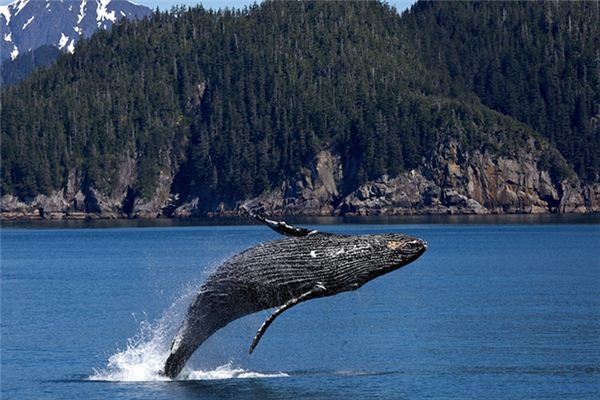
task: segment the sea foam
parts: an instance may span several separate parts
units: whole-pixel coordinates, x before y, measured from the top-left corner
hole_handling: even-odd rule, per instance
[[[157,381],[171,381],[160,373],[169,354],[170,345],[185,309],[196,292],[196,288],[188,288],[182,296],[173,302],[170,306],[156,322],[141,321],[139,333],[135,337],[128,339],[126,349],[118,350],[108,358],[108,363],[104,368],[94,369],[94,373],[88,377],[89,380],[102,381],[134,382]],[[284,377],[289,375],[281,372],[267,373],[250,371],[236,366],[231,362],[210,370],[196,370],[185,367],[176,380],[213,380],[239,378],[263,378]]]

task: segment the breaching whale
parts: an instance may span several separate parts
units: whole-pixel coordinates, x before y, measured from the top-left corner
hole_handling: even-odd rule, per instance
[[[174,339],[162,373],[167,377],[175,378],[196,349],[215,332],[238,318],[266,309],[278,307],[262,324],[252,342],[249,350],[251,354],[262,336],[275,318],[286,310],[303,301],[357,289],[372,279],[397,269],[412,262],[425,252],[427,245],[425,241],[402,234],[354,235],[342,235],[327,233],[291,226],[282,221],[275,221],[248,211],[251,216],[288,238],[259,244],[244,251],[227,260],[210,275],[200,289]]]

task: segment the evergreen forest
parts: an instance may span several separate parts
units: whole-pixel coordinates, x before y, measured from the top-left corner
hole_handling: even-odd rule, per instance
[[[257,195],[275,186],[307,164],[321,149],[332,148],[342,156],[346,190],[385,174],[392,175],[418,167],[424,156],[445,136],[454,135],[468,148],[488,147],[493,151],[511,153],[530,135],[538,135],[557,148],[583,182],[598,182],[600,175],[600,6],[594,2],[419,2],[402,14],[380,2],[267,2],[241,10],[216,11],[179,7],[136,22],[124,22],[78,43],[74,54],[62,54],[51,68],[38,70],[17,85],[4,87],[1,93],[2,191],[25,199],[65,187],[69,174],[74,171],[82,186],[112,193],[125,157],[135,160],[137,174],[133,190],[141,198],[151,196],[162,170],[174,169],[173,191],[185,198],[195,196],[233,200]],[[495,148],[488,132],[503,136],[502,146]]]

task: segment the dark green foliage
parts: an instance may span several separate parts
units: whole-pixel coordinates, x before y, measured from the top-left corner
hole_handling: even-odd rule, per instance
[[[199,8],[155,14],[150,20],[116,26],[111,33],[101,32],[79,45],[74,55],[61,57],[53,69],[39,73],[18,86],[6,89],[3,94],[3,189],[25,196],[63,186],[70,169],[82,173],[86,183],[110,194],[115,187],[127,154],[138,162],[135,192],[147,197],[152,194],[159,171],[174,163],[178,171],[173,189],[184,196],[217,194],[227,200],[258,194],[296,172],[325,147],[343,148],[346,164],[356,164],[355,182],[416,166],[427,143],[400,124],[415,88],[428,89],[417,81],[426,75],[400,36],[400,18],[386,6],[373,3],[267,3],[244,11],[211,13]],[[32,157],[32,165],[20,169],[17,153],[34,150],[44,157]],[[404,142],[417,140],[414,145],[403,148]]]
[[[342,156],[347,191],[368,179],[417,167],[438,141],[449,135],[459,138],[469,150],[484,147],[511,154],[532,132],[521,124],[486,108],[472,92],[481,96],[483,102],[499,111],[508,113],[548,134],[540,125],[551,126],[547,113],[521,115],[525,95],[531,96],[539,108],[549,107],[526,86],[505,99],[506,85],[530,73],[524,60],[520,65],[509,59],[496,70],[488,63],[481,63],[503,79],[490,79],[484,92],[498,94],[503,100],[502,108],[481,94],[477,86],[487,75],[475,79],[469,75],[480,59],[453,49],[451,35],[443,40],[449,51],[440,53],[432,41],[445,25],[419,21],[416,13],[433,14],[430,10],[458,9],[450,5],[419,5],[403,18],[383,4],[362,2],[276,2],[237,11],[211,12],[198,7],[189,10],[175,9],[136,23],[126,22],[79,43],[74,55],[61,55],[55,66],[2,91],[2,191],[26,197],[64,187],[69,171],[75,171],[86,187],[93,186],[108,194],[116,189],[127,159],[136,162],[136,182],[128,193],[150,198],[161,171],[175,170],[173,192],[181,194],[180,199],[196,196],[213,201],[233,200],[259,194],[299,171],[323,148],[336,148]],[[557,121],[568,130],[559,137],[569,147],[581,128],[593,139],[590,108],[597,94],[571,83],[580,93],[569,107],[562,97],[554,99],[567,115]],[[586,175],[598,169],[586,152],[579,161],[573,149],[571,163],[582,166]],[[460,12],[476,14],[481,6],[497,14],[495,4],[459,8]],[[581,72],[592,86],[597,84],[590,72],[594,66],[586,63]],[[436,56],[449,68],[434,67]],[[485,49],[469,49],[483,59]]]
[[[61,54],[60,50],[53,46],[49,45],[44,45],[34,50],[18,56],[15,60],[7,60],[3,61],[0,67],[1,71],[0,78],[0,86],[15,84],[31,74],[31,72],[37,69],[51,65],[59,56]]]
[[[600,52],[600,1],[564,2],[557,1],[535,2],[465,2],[418,2],[403,18],[403,27],[411,37],[420,58],[444,83],[447,93],[454,95],[465,95],[467,89],[475,92],[484,104],[500,112],[511,116],[531,126],[551,141],[574,168],[578,175],[588,181],[597,181],[600,177]]]

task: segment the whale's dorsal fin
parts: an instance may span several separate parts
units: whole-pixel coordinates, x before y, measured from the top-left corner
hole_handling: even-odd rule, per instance
[[[258,221],[268,226],[275,231],[281,234],[288,236],[299,237],[303,237],[307,236],[311,234],[318,233],[314,230],[309,230],[304,228],[291,226],[284,221],[275,221],[267,218],[261,215],[255,213],[245,206],[241,207],[252,217]]]
[[[255,336],[249,349],[249,353],[251,354],[268,328],[277,316],[278,316],[286,310],[301,302],[317,297],[323,296],[324,292],[326,292],[326,289],[324,285],[319,282],[314,288],[303,294],[290,300],[280,307],[275,311],[266,319],[257,332]]]

